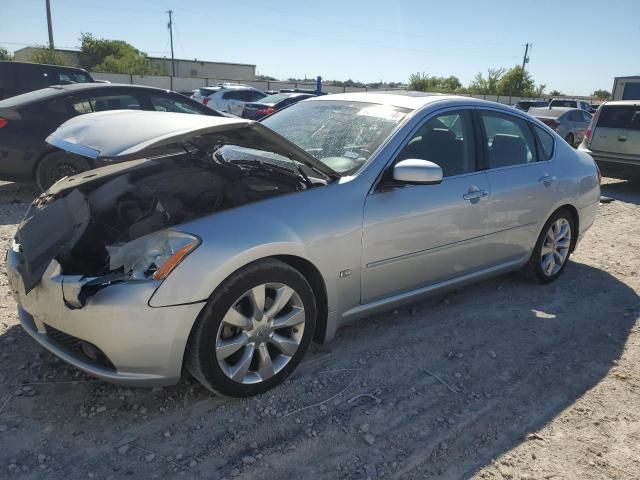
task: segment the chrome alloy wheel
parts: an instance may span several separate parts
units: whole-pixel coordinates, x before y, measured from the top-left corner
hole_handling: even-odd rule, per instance
[[[541,252],[541,267],[545,275],[550,277],[558,273],[565,263],[568,256],[571,244],[571,224],[564,218],[558,218],[549,228],[543,241]]]
[[[305,310],[299,295],[290,287],[281,283],[267,283],[256,286],[239,297],[224,316],[217,333],[215,347],[218,364],[226,376],[236,382],[244,384],[254,384],[267,380],[283,369],[295,354],[302,340],[305,326]]]

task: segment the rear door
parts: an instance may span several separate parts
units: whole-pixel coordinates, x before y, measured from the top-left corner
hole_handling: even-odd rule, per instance
[[[630,161],[640,161],[640,102],[634,104],[618,105],[606,104],[600,107],[600,112],[595,127],[590,145],[591,150],[595,152],[610,153],[629,157]]]
[[[478,109],[483,139],[483,147],[490,189],[488,231],[485,250],[486,261],[492,264],[500,264],[519,261],[528,255],[535,243],[541,226],[556,201],[557,193],[557,179],[555,175],[555,166],[552,160],[554,137],[540,127],[534,126],[522,118],[499,111],[488,109]],[[536,137],[545,135],[544,140],[548,143],[545,151]]]

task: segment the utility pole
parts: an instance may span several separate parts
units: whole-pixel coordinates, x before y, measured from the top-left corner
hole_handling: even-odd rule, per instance
[[[168,10],[167,12],[169,16],[169,20],[168,27],[170,34],[171,55],[172,71],[172,76],[176,76],[175,68],[174,49],[173,44],[172,23],[172,10]]]
[[[46,5],[47,21],[48,27],[49,47],[50,49],[54,49],[54,43],[52,25],[51,15],[50,0],[46,0]]]
[[[522,66],[523,74],[525,69],[525,63],[526,65],[529,61],[528,54],[528,50],[531,45],[532,44],[526,43],[525,46],[525,51],[523,59]]]

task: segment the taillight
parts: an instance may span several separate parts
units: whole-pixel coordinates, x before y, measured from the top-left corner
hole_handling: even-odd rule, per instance
[[[8,120],[4,119],[5,118],[0,118],[0,128],[1,128],[5,127],[8,123]]]
[[[266,107],[262,108],[258,108],[255,112],[259,115],[263,115],[264,116],[269,115],[275,111],[275,108],[273,107]]]
[[[203,105],[207,106],[206,105],[208,104],[209,100],[209,98],[208,97],[204,97],[202,101]]]
[[[590,143],[592,134],[595,127],[596,122],[601,110],[601,108],[597,108],[599,109],[593,114],[590,122],[588,127],[585,132],[585,143],[589,144]]]

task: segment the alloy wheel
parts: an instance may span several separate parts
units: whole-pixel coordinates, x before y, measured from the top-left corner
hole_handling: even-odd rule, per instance
[[[303,337],[306,317],[304,307],[300,297],[293,288],[281,283],[267,283],[253,287],[238,298],[225,314],[217,332],[215,350],[218,365],[228,378],[241,384],[254,384],[267,380],[282,370],[290,361],[298,349]]]
[[[571,244],[571,226],[568,220],[564,218],[560,218],[551,224],[544,238],[541,250],[541,265],[543,273],[549,277],[556,275],[562,268],[568,257]]]

